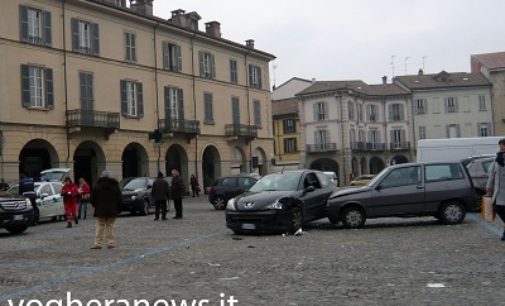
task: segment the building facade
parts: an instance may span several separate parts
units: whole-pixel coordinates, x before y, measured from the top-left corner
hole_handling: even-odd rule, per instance
[[[299,105],[302,129],[302,137],[304,145],[301,159],[305,167],[327,171],[333,171],[337,174],[340,186],[347,185],[352,178],[364,174],[376,174],[388,165],[408,162],[414,160],[414,153],[412,143],[413,138],[411,105],[412,101],[410,93],[396,84],[388,84],[384,78],[382,85],[369,85],[361,81],[343,81],[317,82],[297,95],[300,99]]]
[[[414,144],[421,139],[455,138],[460,137],[485,137],[494,135],[493,112],[494,107],[491,97],[491,85],[481,73],[448,73],[444,71],[437,74],[424,74],[421,69],[417,75],[399,76],[395,78],[397,84],[408,90],[412,93],[413,105],[412,112],[414,116]]]
[[[70,167],[76,177],[84,177],[93,183],[102,170],[109,169],[119,178],[133,176],[154,176],[157,171],[168,172],[172,169],[179,169],[185,179],[196,173],[204,187],[211,185],[216,177],[236,172],[268,173],[273,155],[273,141],[269,84],[269,63],[275,56],[255,49],[252,39],[243,45],[222,38],[219,22],[206,22],[204,31],[198,30],[200,17],[196,12],[174,11],[170,20],[153,17],[153,0],[134,0],[129,8],[124,1],[30,0],[21,1],[16,0],[3,2],[0,19],[0,177],[15,181],[21,172],[35,177],[44,169],[54,167]],[[157,129],[162,135],[161,143],[156,143],[147,136]]]
[[[495,135],[501,136],[505,136],[505,52],[498,52],[494,53],[471,55],[471,73],[483,73],[492,85],[491,94],[491,99],[493,102],[493,118],[495,131]]]

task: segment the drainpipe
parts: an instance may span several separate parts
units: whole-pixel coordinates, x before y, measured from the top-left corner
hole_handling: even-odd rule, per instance
[[[192,69],[192,84],[193,106],[193,114],[194,120],[197,120],[196,107],[197,107],[196,102],[196,85],[195,68],[194,59],[195,61],[194,43],[194,39],[196,36],[195,32],[191,37],[191,41],[192,63],[191,65]],[[197,134],[195,138],[195,159],[194,163],[195,169],[195,176],[198,178],[199,171],[198,170],[198,134]]]
[[[154,27],[154,37],[153,41],[154,49],[154,63],[155,67],[154,71],[155,71],[154,75],[155,79],[155,89],[156,93],[155,98],[156,103],[157,129],[161,128],[160,127],[160,123],[159,102],[159,91],[158,72],[158,68],[157,47],[157,28],[158,30],[160,24],[159,20]],[[160,172],[161,149],[161,143],[156,146],[158,147],[157,168],[158,172]]]
[[[248,56],[250,52],[249,50],[245,55],[245,73],[246,79],[245,77],[246,83],[246,92],[247,110],[248,122],[248,126],[249,132],[251,128],[250,107],[250,92],[249,81],[248,60]],[[252,163],[252,140],[250,140],[249,143],[249,158],[250,156],[249,163],[249,172],[251,173],[253,172]]]
[[[65,124],[66,132],[67,152],[67,156],[66,161],[68,166],[70,159],[70,130],[68,118],[68,91],[67,68],[67,57],[66,34],[66,21],[65,6],[66,0],[63,0],[61,5],[63,22],[62,21],[63,29],[63,43],[64,65],[63,63],[64,69],[64,88],[65,110]]]
[[[340,100],[340,111],[341,131],[341,137],[342,143],[341,141],[342,147],[342,158],[343,164],[342,162],[343,172],[343,181],[342,181],[339,176],[339,186],[342,182],[345,186],[347,182],[346,165],[346,160],[345,143],[345,139],[344,130],[345,132],[344,126],[345,126],[344,122],[343,105],[344,101],[343,103],[342,95],[336,96],[336,98]],[[339,170],[341,169],[336,169]]]

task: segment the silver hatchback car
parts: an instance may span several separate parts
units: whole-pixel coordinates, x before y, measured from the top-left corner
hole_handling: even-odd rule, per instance
[[[414,163],[392,166],[385,169],[364,187],[339,191],[333,194],[328,201],[328,215],[330,222],[335,224],[341,222],[348,228],[358,228],[363,226],[367,218],[415,216],[434,216],[446,224],[460,224],[464,219],[467,211],[473,209],[477,202],[474,187],[466,168],[462,163],[455,162],[447,163]]]

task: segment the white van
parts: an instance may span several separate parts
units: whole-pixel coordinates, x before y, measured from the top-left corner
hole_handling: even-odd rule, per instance
[[[480,156],[491,156],[496,154],[499,150],[498,145],[499,140],[505,137],[479,137],[477,138],[461,138],[439,139],[426,139],[418,141],[417,154],[417,162],[440,162],[459,161],[466,158]]]

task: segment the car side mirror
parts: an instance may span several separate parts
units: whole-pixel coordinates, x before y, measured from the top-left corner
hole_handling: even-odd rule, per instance
[[[374,188],[378,191],[379,191],[383,189],[382,185],[379,185]]]
[[[306,193],[314,192],[315,191],[315,187],[311,185],[312,186],[308,186],[304,191]]]

